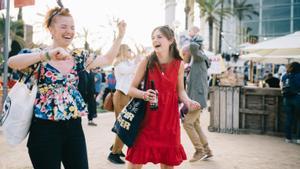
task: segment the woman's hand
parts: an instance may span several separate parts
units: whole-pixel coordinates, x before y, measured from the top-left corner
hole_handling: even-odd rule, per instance
[[[125,21],[123,20],[119,22],[118,23],[118,31],[119,29],[118,33],[119,31],[118,36],[117,38],[121,38],[120,39],[124,37],[126,31],[126,27],[127,25]]]
[[[65,48],[58,47],[57,48],[51,49],[48,51],[48,54],[50,58],[50,60],[66,60],[71,58],[72,57],[69,52],[64,49]],[[47,55],[47,52],[44,54]],[[49,61],[49,58],[47,58],[48,59]]]

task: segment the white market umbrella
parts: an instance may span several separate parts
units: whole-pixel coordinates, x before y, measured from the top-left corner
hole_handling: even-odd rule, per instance
[[[300,54],[298,55],[267,55],[263,56],[256,53],[251,53],[243,55],[242,56],[241,54],[240,59],[245,60],[251,60],[255,62],[265,63],[282,64],[286,64],[290,63],[294,61],[300,62]]]
[[[258,44],[248,46],[242,49],[243,51],[260,54],[263,55],[300,55],[300,31],[293,33],[288,35],[276,38],[261,42],[257,43]]]
[[[243,56],[242,54],[242,58],[258,62],[269,63],[281,64],[285,64],[289,63],[293,61],[300,61],[300,31],[296,32],[288,35],[276,38],[255,44],[255,45],[248,46],[243,49],[242,50],[250,53]]]
[[[256,53],[248,53],[250,54],[245,54],[240,56],[239,58],[243,60],[253,60],[254,61],[262,58],[263,56]]]

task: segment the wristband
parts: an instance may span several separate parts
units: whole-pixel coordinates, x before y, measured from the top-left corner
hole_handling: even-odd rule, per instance
[[[143,100],[148,101],[148,99],[146,95],[146,92],[143,92],[143,97],[142,95],[143,99]]]
[[[42,61],[44,60],[43,55],[44,57],[44,53],[43,52],[39,52],[39,57],[41,62]]]
[[[48,51],[47,52],[46,50],[45,55],[47,61],[51,60],[51,58]]]

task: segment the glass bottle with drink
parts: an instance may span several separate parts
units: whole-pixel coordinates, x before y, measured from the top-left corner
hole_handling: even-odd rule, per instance
[[[158,108],[158,95],[156,91],[154,80],[151,80],[151,89],[155,91],[156,92],[156,96],[154,100],[150,102],[150,109],[153,110],[157,110]]]

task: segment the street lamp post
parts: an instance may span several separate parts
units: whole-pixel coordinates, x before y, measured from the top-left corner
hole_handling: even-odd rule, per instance
[[[7,63],[9,51],[9,45],[10,27],[10,0],[6,0],[6,12],[5,27],[5,31],[4,48],[4,64],[3,81],[3,90],[2,103],[3,103],[7,95],[7,81],[8,67]]]
[[[188,28],[189,22],[188,24],[189,20],[189,14],[191,9],[189,5],[188,0],[186,0],[186,5],[184,9],[185,15],[185,30],[188,30]]]

